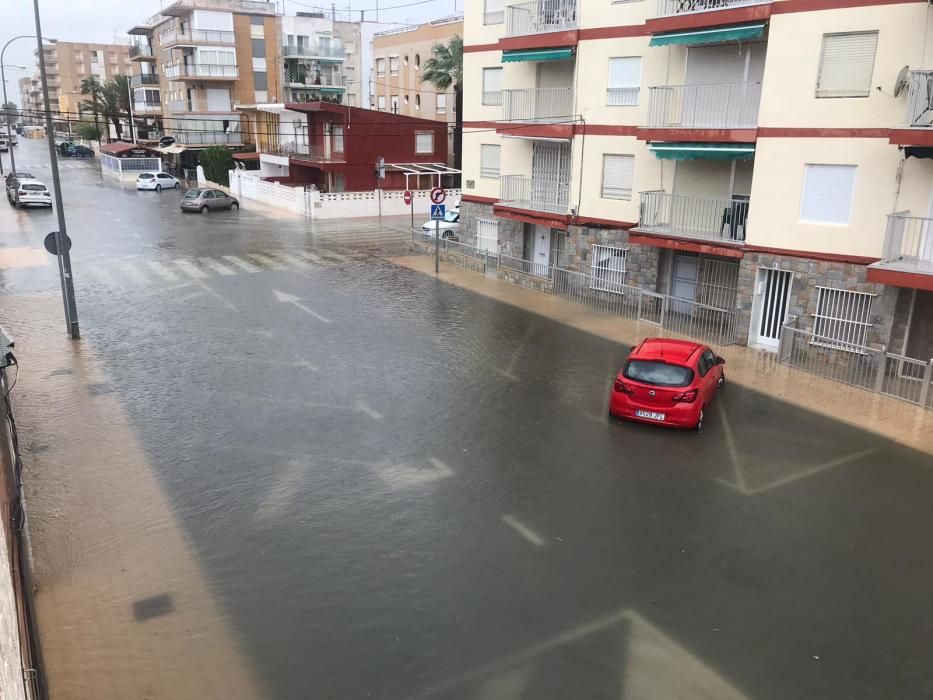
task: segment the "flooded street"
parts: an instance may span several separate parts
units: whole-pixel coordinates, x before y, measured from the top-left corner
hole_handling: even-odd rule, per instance
[[[15,337],[21,375],[13,393],[23,453],[40,634],[47,685],[52,699],[445,699],[449,700],[921,698],[933,693],[933,667],[929,664],[933,461],[925,454],[735,384],[726,385],[700,435],[606,421],[607,386],[630,348],[392,264],[389,257],[407,252],[407,221],[346,220],[321,224],[260,210],[183,215],[175,192],[141,192],[102,179],[95,161],[62,164],[82,341],[67,340],[56,268],[40,243],[56,224],[51,211],[0,208],[0,322]],[[46,142],[20,139],[16,163],[48,182]]]

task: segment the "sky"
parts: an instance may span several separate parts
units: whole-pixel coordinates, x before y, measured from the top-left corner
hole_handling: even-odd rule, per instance
[[[63,41],[113,43],[115,38],[126,37],[127,29],[158,12],[161,7],[171,4],[171,0],[39,0],[43,35]],[[337,11],[353,10],[353,20],[359,19],[359,10],[366,10],[366,20],[376,20],[374,8],[380,4],[379,21],[403,24],[417,24],[463,11],[463,0],[428,0],[422,3],[415,0],[336,0]],[[9,45],[3,56],[7,81],[7,96],[10,101],[19,103],[18,79],[35,71],[35,39],[18,39]],[[35,35],[34,0],[2,0],[3,21],[0,25],[0,47],[17,34]],[[286,13],[290,15],[324,5],[328,10],[332,3],[319,0],[284,0]],[[28,70],[20,70],[12,66],[26,66]],[[386,10],[399,5],[410,5]]]

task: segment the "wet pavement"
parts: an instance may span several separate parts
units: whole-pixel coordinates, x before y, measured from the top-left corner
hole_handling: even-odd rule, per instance
[[[933,468],[930,455],[736,384],[726,385],[700,436],[605,420],[607,382],[628,352],[625,346],[387,261],[405,250],[405,222],[342,221],[323,225],[258,211],[181,215],[176,192],[142,193],[101,179],[94,163],[67,162],[63,171],[83,340],[66,339],[55,267],[35,264],[42,237],[55,226],[50,212],[0,208],[0,322],[15,336],[22,375],[14,391],[22,444],[45,671],[52,698],[440,698],[444,700],[902,698],[933,697],[933,666],[929,663]],[[20,167],[45,178],[43,143],[20,140]]]

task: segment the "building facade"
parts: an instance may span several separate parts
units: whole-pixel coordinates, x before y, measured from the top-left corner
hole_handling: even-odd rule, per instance
[[[360,33],[360,23],[336,22],[324,12],[299,12],[296,16],[283,18],[284,35],[282,42],[282,52],[284,59],[284,102],[300,102],[329,101],[339,104],[358,104],[359,97]]]
[[[18,86],[19,84],[21,112],[20,119],[24,124],[33,125],[37,125],[42,123],[42,114],[43,106],[42,91],[40,79],[36,76],[29,76],[18,79]]]
[[[818,4],[795,0],[659,0],[652,2],[545,0],[509,5],[491,0],[466,1],[463,237],[491,241],[503,254],[539,263],[545,275],[550,265],[584,271],[622,283],[691,303],[735,311],[738,341],[777,350],[784,322],[812,332],[813,341],[857,354],[859,346],[877,346],[923,360],[933,357],[933,109],[928,100],[933,91],[931,12],[926,2],[846,0]]]

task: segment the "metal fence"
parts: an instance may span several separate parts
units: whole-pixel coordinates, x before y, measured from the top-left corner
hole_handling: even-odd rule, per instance
[[[694,12],[700,12],[763,4],[770,4],[770,0],[658,0],[658,7],[657,16],[661,17]]]
[[[502,204],[555,213],[566,213],[569,206],[569,183],[557,180],[552,176],[545,176],[530,178],[519,175],[506,175],[500,177],[500,200]]]
[[[883,348],[873,348],[863,345],[845,344],[836,339],[817,336],[810,330],[803,330],[786,324],[782,329],[778,354],[780,363],[820,376],[876,393],[889,396],[927,408],[933,408],[933,360],[924,361],[888,352]]]
[[[539,88],[508,90],[502,91],[503,119],[509,121],[530,121],[571,120],[573,111],[573,87],[553,87],[551,88]]]
[[[117,173],[128,172],[160,172],[162,169],[162,162],[160,158],[120,158],[112,156],[108,154],[100,153],[100,159],[101,165],[105,168]]]
[[[761,83],[731,83],[653,87],[649,88],[649,104],[648,127],[702,128],[753,128],[757,126],[761,89]]]
[[[740,242],[744,241],[749,204],[748,198],[722,198],[672,194],[657,190],[640,193],[639,229],[654,232],[701,238]]]
[[[577,0],[538,0],[533,2],[527,2],[510,5],[506,8],[506,27],[505,36],[521,36],[549,32],[572,30],[577,28]]]
[[[913,127],[933,127],[933,71],[927,70],[910,71],[910,79],[905,120],[905,125]]]

